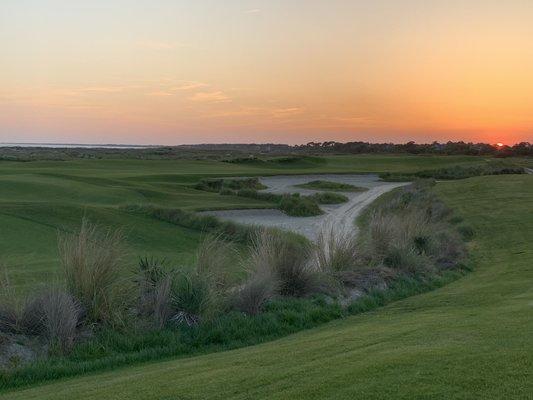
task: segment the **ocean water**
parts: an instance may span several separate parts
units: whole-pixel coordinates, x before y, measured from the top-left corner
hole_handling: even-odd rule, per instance
[[[97,148],[116,149],[142,149],[154,147],[158,146],[142,145],[102,144],[75,144],[53,143],[0,143],[0,147],[28,147],[51,148],[84,148],[93,149]]]

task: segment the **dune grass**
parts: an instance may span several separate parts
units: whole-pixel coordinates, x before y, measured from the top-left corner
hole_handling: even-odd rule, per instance
[[[302,184],[294,185],[301,188],[309,189],[318,190],[337,191],[346,192],[360,192],[368,190],[368,188],[362,187],[357,186],[349,184],[322,180],[315,180],[310,182]]]
[[[437,184],[436,190],[449,206],[455,209],[477,232],[472,247],[472,256],[476,266],[474,272],[440,289],[400,301],[369,313],[332,322],[322,327],[256,346],[191,358],[151,363],[63,381],[3,394],[4,399],[149,399],[208,398],[213,399],[250,398],[287,399],[419,398],[467,399],[527,398],[533,391],[532,371],[533,347],[530,342],[533,323],[531,315],[533,269],[530,239],[533,235],[533,176],[488,176]]]

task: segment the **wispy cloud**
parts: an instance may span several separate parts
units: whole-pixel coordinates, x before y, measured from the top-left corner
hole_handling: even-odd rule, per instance
[[[204,88],[208,87],[211,85],[205,83],[194,81],[184,81],[178,86],[172,88],[171,90],[180,91],[185,91]]]
[[[255,8],[257,9],[249,9],[244,11],[245,14],[256,14],[261,12],[261,9]]]
[[[164,91],[155,91],[153,92],[147,93],[147,95],[152,96],[160,96],[158,97],[172,96],[175,94],[173,93],[172,93]]]
[[[88,87],[82,88],[81,87],[80,92],[93,93],[116,93],[121,92],[128,88],[129,87],[121,86],[99,86],[97,87]]]
[[[291,107],[289,108],[279,108],[272,110],[272,116],[278,118],[282,118],[289,117],[300,114],[304,112],[304,109],[301,107]]]
[[[190,97],[190,100],[197,102],[214,103],[228,102],[231,101],[231,98],[221,91],[212,91],[208,92],[199,92]]]

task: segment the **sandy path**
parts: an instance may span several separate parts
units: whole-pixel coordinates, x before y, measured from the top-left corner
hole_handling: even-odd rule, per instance
[[[350,193],[344,192],[350,201],[339,205],[321,205],[324,215],[309,217],[291,217],[278,210],[272,209],[231,210],[217,211],[209,211],[204,213],[240,223],[252,225],[275,227],[299,233],[312,240],[316,240],[317,236],[324,230],[333,229],[337,232],[356,232],[355,220],[362,210],[381,195],[395,188],[407,183],[392,183],[380,182],[376,175],[305,175],[301,176],[278,176],[261,178],[261,182],[269,188],[265,190],[277,193],[291,193],[298,192],[304,194],[309,194],[317,191],[298,188],[293,186],[318,179],[347,183],[368,188],[366,192]]]

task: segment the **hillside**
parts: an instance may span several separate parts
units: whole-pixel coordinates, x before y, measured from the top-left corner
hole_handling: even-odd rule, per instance
[[[453,398],[527,398],[533,391],[533,349],[531,345],[533,293],[530,288],[533,277],[533,250],[530,245],[533,234],[533,177],[529,175],[480,177],[437,184],[437,192],[474,227],[477,235],[471,251],[476,270],[461,279],[441,289],[398,302],[373,312],[335,322],[276,341],[242,349],[186,359],[172,360],[135,366],[79,378],[65,380],[3,395],[5,399],[226,399],[262,398],[275,399],[299,398],[304,399]]]

